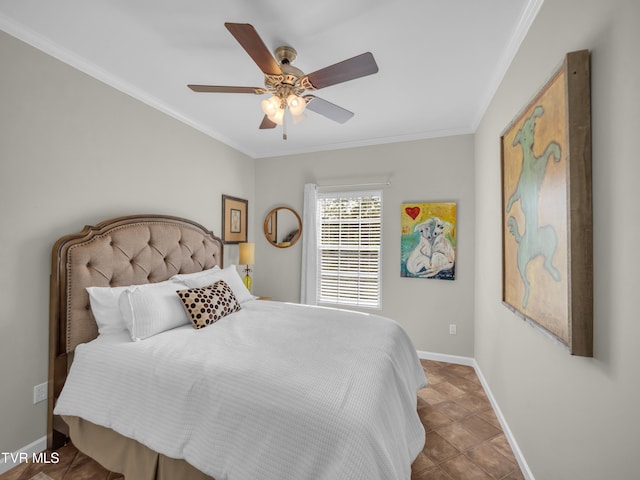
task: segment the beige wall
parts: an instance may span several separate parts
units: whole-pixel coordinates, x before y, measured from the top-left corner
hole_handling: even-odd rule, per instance
[[[0,220],[0,363],[2,370],[0,389],[0,452],[12,452],[41,438],[46,429],[46,402],[32,405],[32,386],[47,381],[48,321],[48,289],[51,248],[56,238],[103,219],[133,213],[164,213],[188,217],[220,232],[221,193],[248,198],[253,206],[254,161],[232,149],[0,32]],[[225,252],[225,261],[237,261],[237,250],[232,247]]]
[[[399,320],[420,350],[475,357],[532,471],[539,480],[639,478],[640,469],[637,465],[640,383],[636,366],[640,323],[634,307],[640,256],[635,242],[640,236],[637,218],[639,167],[636,136],[640,126],[640,66],[638,62],[640,3],[636,0],[546,0],[475,135],[445,138],[255,161],[96,81],[0,33],[0,223],[0,303],[0,362],[3,372],[0,394],[0,451],[13,451],[45,435],[45,404],[32,405],[32,386],[46,380],[49,254],[51,245],[60,235],[107,217],[136,212],[162,212],[190,217],[218,231],[220,223],[220,193],[248,198],[252,220],[249,236],[256,241],[255,293],[293,302],[299,299],[300,244],[284,251],[268,245],[261,234],[263,217],[272,206],[287,205],[301,212],[304,182],[339,183],[391,177],[392,185],[384,190],[383,314]],[[592,49],[592,71],[595,310],[595,358],[573,358],[501,306],[501,258],[499,134],[560,62],[566,51]],[[458,268],[455,282],[399,278],[399,204],[419,200],[452,200],[458,202]],[[448,323],[458,322],[458,336],[448,336]],[[238,251],[229,247],[225,261],[236,261]]]
[[[640,43],[640,3],[636,0],[546,0],[481,123],[475,139],[477,217],[476,239],[475,356],[536,478],[542,480],[595,480],[610,478],[625,480],[640,478],[640,465],[637,459],[640,443],[638,429],[640,425],[638,355],[640,325],[636,301],[640,263],[638,214],[640,166],[637,141],[640,128],[640,66],[638,50]],[[592,85],[594,269],[595,315],[594,324],[595,358],[572,357],[538,332],[517,318],[501,305],[500,246],[500,133],[561,61],[565,53],[582,49],[591,49]]]
[[[303,187],[305,183],[334,184],[378,182],[390,178],[391,185],[383,189],[383,256],[382,311],[375,312],[395,319],[405,327],[418,350],[454,355],[473,356],[474,210],[474,183],[473,136],[467,135],[284,157],[256,160],[256,197],[255,218],[256,240],[256,260],[254,293],[286,301],[299,301],[300,283],[301,242],[288,249],[280,249],[269,245],[260,233],[265,215],[271,208],[281,205],[290,206],[302,215]],[[456,279],[452,281],[400,277],[400,203],[419,201],[457,201],[457,254]],[[457,323],[457,336],[449,335],[449,323]]]

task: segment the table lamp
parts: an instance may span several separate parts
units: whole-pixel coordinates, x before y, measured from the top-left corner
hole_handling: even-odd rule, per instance
[[[241,265],[246,265],[244,270],[245,274],[243,281],[248,290],[251,291],[252,285],[252,278],[250,275],[251,270],[249,266],[255,264],[254,255],[254,251],[255,243],[239,243],[239,259],[238,263]]]

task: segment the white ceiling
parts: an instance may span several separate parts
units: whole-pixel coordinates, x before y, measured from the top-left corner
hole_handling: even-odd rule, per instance
[[[253,0],[0,0],[0,29],[142,101],[255,158],[418,139],[474,132],[491,98],[543,0]],[[339,124],[313,112],[307,112],[304,122],[287,126],[288,140],[282,141],[282,127],[260,131],[262,97],[250,94],[194,93],[185,86],[190,83],[199,84],[263,87],[263,74],[223,25],[225,21],[252,24],[270,50],[284,44],[294,47],[299,55],[293,65],[308,73],[370,50],[379,66],[379,73],[319,90],[313,94],[356,113],[346,124]]]

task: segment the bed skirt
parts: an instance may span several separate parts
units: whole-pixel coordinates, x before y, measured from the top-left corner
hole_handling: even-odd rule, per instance
[[[80,451],[96,461],[109,471],[123,474],[125,479],[148,480],[215,480],[198,470],[184,460],[171,458],[156,452],[136,441],[123,436],[108,428],[100,426],[75,416],[62,416],[69,427],[69,435],[75,447]]]

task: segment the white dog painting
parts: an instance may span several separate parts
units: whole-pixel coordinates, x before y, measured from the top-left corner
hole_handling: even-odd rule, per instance
[[[455,232],[455,221],[456,203],[426,203],[424,204],[402,204],[401,276],[423,278],[435,278],[453,280],[455,276],[456,243]]]

